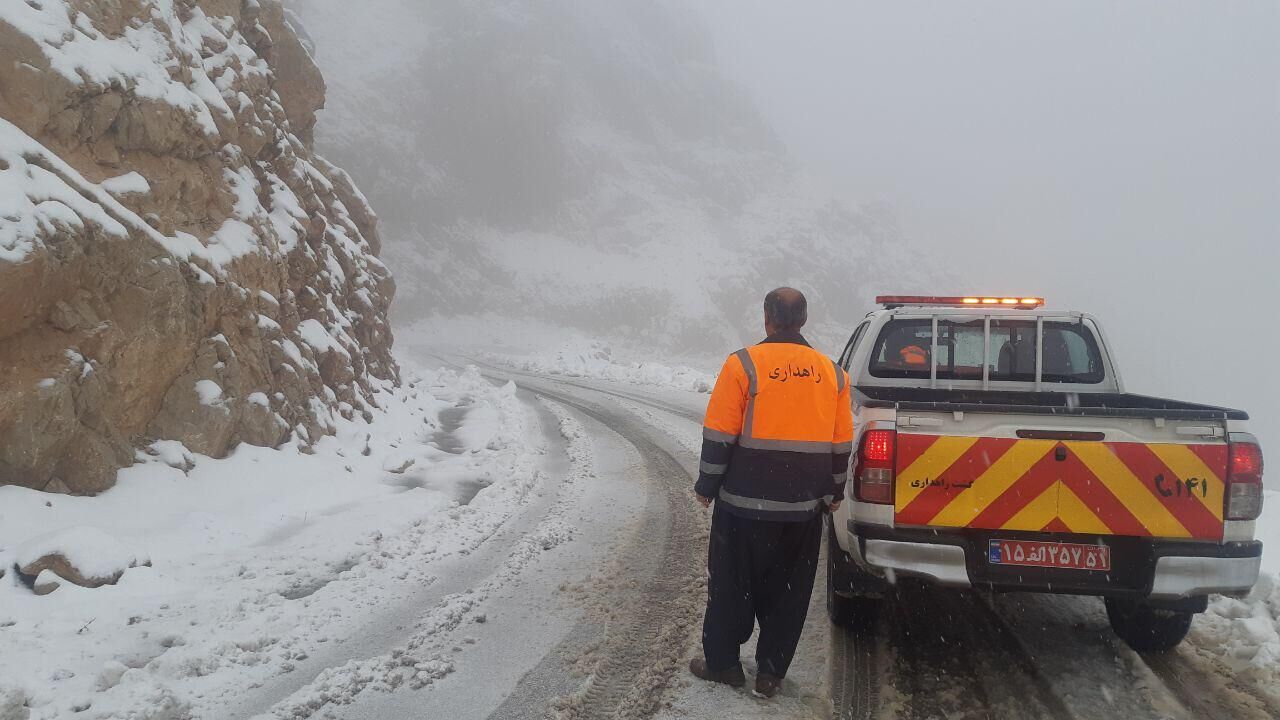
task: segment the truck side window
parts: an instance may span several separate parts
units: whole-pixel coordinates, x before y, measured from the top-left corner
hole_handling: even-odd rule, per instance
[[[851,337],[837,363],[848,372],[851,359],[868,327],[870,323],[864,321],[855,331]]]
[[[1044,326],[1042,379],[1047,382],[1094,384],[1106,379],[1100,352],[1091,333],[1080,323],[1046,322]]]

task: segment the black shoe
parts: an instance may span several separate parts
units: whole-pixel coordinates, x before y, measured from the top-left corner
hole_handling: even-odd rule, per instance
[[[703,658],[695,658],[689,662],[689,669],[691,673],[702,680],[725,684],[735,688],[744,687],[746,680],[742,667],[738,665],[724,671],[711,671]]]
[[[766,699],[774,697],[777,694],[783,679],[765,672],[759,672],[756,677],[753,693],[755,696]]]

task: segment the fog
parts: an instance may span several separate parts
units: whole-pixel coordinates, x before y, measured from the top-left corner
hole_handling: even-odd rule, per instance
[[[1280,11],[1275,3],[875,3],[820,0],[784,4],[754,0],[665,1],[369,0],[356,14],[341,0],[293,0],[330,88],[317,130],[318,148],[351,172],[381,215],[386,259],[398,279],[397,321],[450,318],[438,332],[501,335],[515,342],[546,341],[557,327],[631,347],[650,358],[717,354],[759,337],[759,298],[768,287],[791,283],[811,294],[813,336],[833,353],[878,292],[1044,294],[1052,307],[1093,312],[1107,328],[1129,390],[1245,408],[1266,445],[1280,443],[1280,387],[1268,365],[1280,352],[1274,325],[1274,277],[1280,266]]]
[[[692,3],[577,0],[550,3],[527,0],[369,0],[357,14],[342,0],[296,0],[295,6],[330,88],[316,131],[319,150],[350,171],[381,216],[385,259],[397,277],[396,319],[403,323],[452,318],[437,331],[448,338],[488,334],[510,342],[547,342],[566,328],[657,360],[688,355],[718,356],[761,338],[761,297],[772,287],[791,283],[816,297],[809,330],[825,350],[836,352],[873,297],[858,275],[905,278],[913,270],[913,290],[930,288],[928,265],[902,238],[890,213],[852,198],[842,204],[798,169],[743,87],[728,80],[718,66],[711,34]]]
[[[1272,365],[1280,354],[1276,325],[1280,221],[1280,6],[1273,2],[1027,3],[1023,2],[885,3],[820,0],[784,4],[755,0],[714,0],[701,4],[725,70],[748,89],[796,159],[846,197],[881,200],[894,208],[909,242],[941,260],[959,284],[938,292],[1042,293],[1052,306],[1096,313],[1111,337],[1129,389],[1248,409],[1266,446],[1280,447],[1280,385]],[[879,291],[897,291],[899,278],[863,278]]]

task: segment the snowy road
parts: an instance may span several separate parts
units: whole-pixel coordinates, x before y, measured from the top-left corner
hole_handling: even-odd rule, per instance
[[[701,577],[697,539],[705,535],[705,521],[687,504],[688,470],[672,454],[689,455],[681,449],[663,447],[657,434],[620,409],[563,390],[522,380],[518,397],[538,416],[542,429],[560,428],[546,453],[537,501],[528,504],[474,551],[429,568],[440,580],[398,606],[394,613],[372,619],[368,628],[290,674],[285,682],[270,683],[251,694],[234,716],[372,718],[449,717],[543,717],[553,706],[561,717],[646,717],[653,714],[686,651],[684,645],[697,616]],[[451,622],[433,632],[432,644],[452,650],[451,672],[422,687],[401,687],[392,692],[333,692],[349,684],[344,660],[395,653],[405,635],[418,636],[429,630],[415,613],[429,619],[460,597],[474,597],[463,622]],[[552,544],[541,538],[548,524],[571,531]],[[532,543],[546,552],[522,553]]]
[[[657,710],[688,652],[688,641],[700,618],[698,601],[703,589],[700,544],[706,530],[705,515],[688,500],[689,454],[672,445],[670,434],[657,431],[614,403],[583,398],[592,394],[525,379],[520,381],[541,396],[560,403],[609,428],[632,447],[642,460],[649,500],[629,536],[623,540],[602,579],[587,589],[595,594],[588,601],[601,621],[589,652],[573,657],[576,647],[560,647],[537,667],[531,677],[535,680],[553,674],[552,668],[580,664],[590,674],[581,688],[556,704],[564,717],[649,717]],[[539,685],[523,682],[515,688],[514,695],[523,699],[515,709],[534,707]],[[675,458],[684,455],[686,466]]]
[[[1090,598],[976,594],[902,585],[870,629],[853,633],[828,624],[820,575],[797,658],[779,696],[766,703],[741,690],[697,682],[684,669],[699,647],[709,515],[690,496],[706,394],[660,385],[512,370],[472,359],[447,357],[404,387],[381,395],[385,413],[372,425],[352,421],[310,454],[250,448],[222,461],[199,457],[188,473],[158,460],[136,467],[118,490],[95,499],[62,499],[11,488],[0,506],[0,530],[18,538],[49,526],[94,524],[150,551],[155,567],[132,570],[118,587],[37,597],[17,584],[0,585],[0,641],[23,652],[0,654],[0,720],[7,700],[16,696],[34,720],[69,717],[195,720],[628,718],[959,719],[999,718],[1258,719],[1280,717],[1280,687],[1271,679],[1271,584],[1251,604],[1217,599],[1176,653],[1142,658],[1112,636],[1100,601]],[[751,644],[742,651],[748,674],[754,673]],[[425,362],[432,349],[411,346]]]
[[[865,631],[845,631],[829,626],[816,596],[797,666],[778,701],[763,704],[744,692],[690,682],[681,667],[697,651],[706,517],[690,503],[688,483],[696,460],[698,426],[705,395],[596,380],[534,375],[483,365],[486,376],[512,380],[532,394],[565,407],[628,445],[642,458],[649,501],[638,531],[611,559],[611,579],[592,588],[594,605],[610,608],[610,619],[582,621],[513,687],[510,698],[491,717],[542,717],[550,706],[559,717],[709,717],[968,718],[1280,718],[1280,704],[1270,690],[1241,679],[1190,641],[1174,653],[1142,657],[1125,647],[1109,630],[1101,602],[1093,598],[1023,595],[992,596],[907,585],[900,587],[876,625]],[[585,666],[587,677],[565,678],[563,669]]]
[[[1112,635],[1099,600],[1065,596],[1011,595],[989,596],[903,585],[875,627],[865,631],[837,631],[832,653],[833,698],[840,718],[1098,718],[1215,720],[1280,717],[1274,690],[1250,684],[1199,651],[1193,638],[1172,653],[1139,656]]]

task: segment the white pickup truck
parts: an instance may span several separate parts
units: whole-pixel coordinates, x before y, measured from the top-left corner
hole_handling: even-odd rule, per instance
[[[891,585],[907,577],[950,587],[1103,596],[1113,630],[1135,650],[1173,648],[1185,637],[1194,614],[1205,610],[1209,593],[1246,594],[1257,580],[1262,548],[1254,533],[1262,502],[1262,452],[1241,411],[1125,393],[1100,326],[1087,314],[1046,310],[1040,298],[890,296],[857,327],[838,361],[851,376],[857,438],[846,502],[831,516],[827,605],[832,621],[842,625],[871,618]]]

